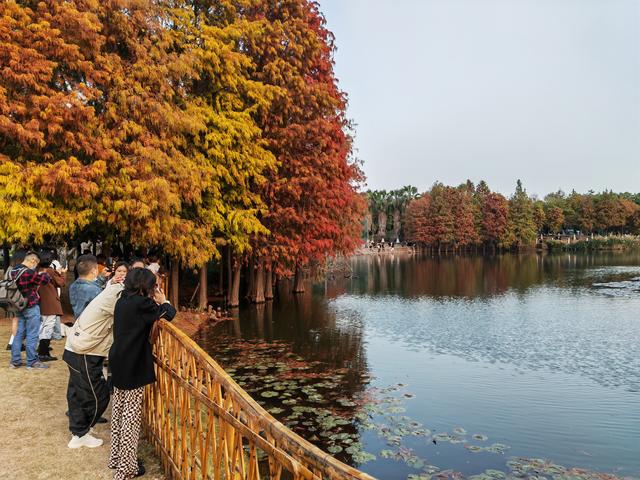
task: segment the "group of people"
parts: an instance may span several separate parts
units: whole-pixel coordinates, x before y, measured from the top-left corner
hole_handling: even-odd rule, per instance
[[[395,246],[398,242],[397,241],[395,245],[393,242],[387,242],[383,239],[379,242],[375,242],[371,240],[366,243],[366,247],[370,250],[380,252],[389,250],[393,252]]]
[[[108,466],[115,470],[114,478],[119,480],[137,477],[145,473],[144,465],[136,456],[142,420],[142,405],[145,386],[156,381],[149,335],[154,322],[160,319],[172,320],[177,312],[167,300],[160,286],[159,268],[135,258],[131,263],[120,262],[101,268],[98,258],[87,253],[77,257],[75,269],[76,279],[69,287],[69,297],[75,321],[66,332],[66,342],[63,357],[69,371],[67,395],[69,427],[72,437],[68,444],[69,448],[95,448],[103,445],[103,440],[95,436],[92,428],[98,423],[108,421],[102,417],[111,399],[111,444]],[[10,368],[46,369],[48,361],[56,360],[49,352],[51,338],[57,338],[62,312],[59,289],[64,287],[66,270],[52,265],[53,259],[44,252],[18,252],[14,254],[11,267],[4,278],[12,280],[24,299],[24,305],[17,313],[15,333],[10,343],[12,352]],[[21,346],[25,340],[26,364],[21,361]]]
[[[17,317],[12,319],[12,333],[6,349],[11,350],[11,368],[17,368],[22,365],[21,356],[21,351],[26,349],[26,368],[31,369],[43,369],[48,368],[44,362],[55,360],[50,354],[50,344],[52,339],[62,339],[62,332],[61,317],[63,313],[60,298],[60,289],[65,286],[65,279],[66,269],[61,268],[52,251],[44,251],[39,253],[17,250],[12,257],[12,265],[5,274],[5,280],[13,280],[23,296],[26,303]]]

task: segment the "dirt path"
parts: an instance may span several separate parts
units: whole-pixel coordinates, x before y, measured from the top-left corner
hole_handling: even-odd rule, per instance
[[[73,451],[66,446],[70,438],[66,415],[66,389],[68,378],[68,369],[62,359],[49,363],[50,369],[42,371],[9,368],[10,354],[5,348],[10,335],[10,320],[2,318],[0,322],[0,403],[1,407],[0,422],[0,479],[50,479],[79,480],[112,479],[112,471],[106,467],[109,447],[109,424],[100,424],[95,427],[96,435],[104,440],[104,446],[93,449],[81,448]],[[143,440],[140,446],[139,453],[147,468],[147,473],[142,479],[163,479],[162,470],[158,460]],[[53,355],[61,359],[64,340],[52,342]],[[104,414],[109,420],[111,411],[110,406]]]

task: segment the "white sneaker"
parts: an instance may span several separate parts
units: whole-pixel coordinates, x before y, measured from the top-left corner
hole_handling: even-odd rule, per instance
[[[81,437],[74,435],[68,444],[68,448],[75,449],[83,447],[94,448],[99,447],[103,444],[103,440],[95,437],[90,434],[92,433],[88,433]]]

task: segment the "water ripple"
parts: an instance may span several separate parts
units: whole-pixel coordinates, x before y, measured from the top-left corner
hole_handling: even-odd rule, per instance
[[[428,298],[408,299],[395,296],[375,297],[360,295],[344,295],[330,302],[338,317],[349,316],[355,311],[365,324],[367,333],[403,343],[408,349],[426,349],[434,353],[452,354],[473,361],[501,362],[528,369],[543,369],[581,375],[605,386],[622,387],[630,391],[640,391],[640,356],[636,355],[640,336],[640,297],[612,298],[590,294],[587,290],[579,293],[556,288],[540,287],[523,294],[512,293],[487,299]],[[620,287],[606,287],[613,291],[620,291]]]

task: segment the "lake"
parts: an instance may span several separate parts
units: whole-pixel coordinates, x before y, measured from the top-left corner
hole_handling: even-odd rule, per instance
[[[603,253],[599,254],[509,255],[490,257],[365,256],[353,258],[346,269],[308,288],[305,294],[291,295],[287,284],[281,285],[276,303],[243,308],[235,321],[219,324],[201,333],[197,340],[258,400],[283,423],[340,459],[383,480],[473,477],[477,480],[501,479],[510,476],[525,478],[583,478],[640,477],[640,253]]]

